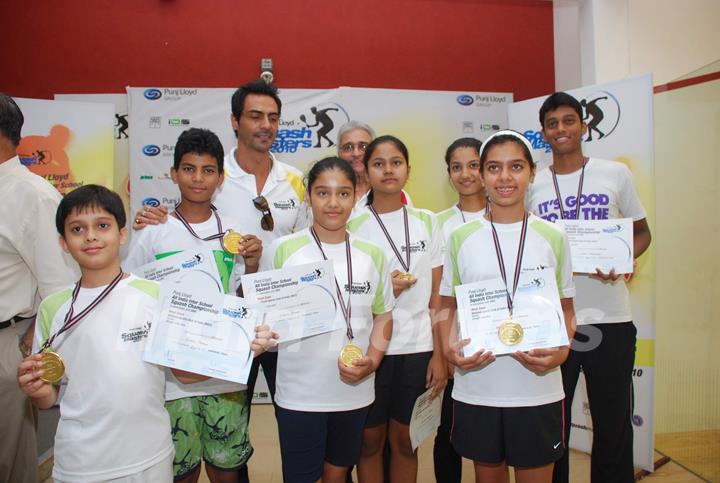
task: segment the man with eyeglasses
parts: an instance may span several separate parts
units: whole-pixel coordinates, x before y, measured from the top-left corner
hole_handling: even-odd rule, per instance
[[[372,127],[367,124],[360,121],[352,120],[341,126],[338,132],[337,144],[338,148],[338,157],[348,162],[352,167],[356,173],[357,177],[356,196],[356,202],[355,209],[359,209],[367,204],[367,195],[370,189],[370,186],[364,163],[365,150],[375,137],[375,133]],[[402,194],[404,204],[412,206],[411,198],[403,189]]]
[[[269,246],[273,240],[308,226],[310,214],[304,201],[305,191],[302,174],[299,170],[275,159],[270,150],[277,135],[282,104],[275,85],[259,80],[240,85],[231,98],[231,123],[237,138],[237,145],[224,158],[225,180],[216,193],[214,203],[219,212],[227,214],[237,220],[243,228],[260,238],[264,246]],[[255,383],[261,365],[272,397],[274,401],[277,352],[265,352],[254,360],[247,384],[248,394],[253,394]],[[136,215],[133,229],[141,229],[148,224],[164,223],[167,219],[167,210],[162,207],[143,207]],[[241,469],[241,481],[248,481],[246,466]],[[244,267],[238,266],[235,274],[244,273]]]

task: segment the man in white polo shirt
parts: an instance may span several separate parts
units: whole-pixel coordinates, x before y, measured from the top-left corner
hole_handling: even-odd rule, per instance
[[[225,181],[217,192],[214,202],[219,211],[237,220],[243,233],[256,234],[266,248],[275,239],[308,226],[310,214],[304,201],[305,191],[302,174],[298,169],[276,160],[270,151],[278,131],[281,108],[276,86],[259,80],[240,85],[231,98],[231,122],[237,138],[237,145],[224,158]],[[254,360],[247,386],[248,394],[252,395],[260,364],[263,368],[271,395],[274,399],[277,352],[266,352]],[[139,229],[148,224],[164,223],[167,219],[167,209],[144,207],[136,216],[133,228]],[[244,273],[242,268],[235,273]]]
[[[35,432],[36,414],[28,397],[18,388],[16,379],[18,363],[31,351],[35,315],[40,299],[78,279],[77,264],[62,253],[55,228],[55,215],[61,196],[55,188],[43,178],[34,174],[21,164],[16,152],[24,119],[22,112],[10,96],[0,93],[0,189],[6,201],[0,206],[0,300],[0,482],[35,483],[38,463]]]

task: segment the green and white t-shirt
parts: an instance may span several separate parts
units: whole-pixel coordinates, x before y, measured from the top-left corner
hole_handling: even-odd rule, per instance
[[[461,211],[456,204],[436,214],[443,238],[445,244],[453,230],[462,224],[483,217],[485,213],[485,209],[475,212]]]
[[[134,232],[126,258],[123,263],[123,268],[131,272],[140,266],[185,250],[202,248],[213,250],[218,270],[226,293],[233,295],[235,294],[240,276],[234,255],[223,250],[219,240],[204,241],[193,236],[175,216],[169,216],[167,223],[149,226],[142,230]],[[228,393],[247,389],[245,385],[213,378],[192,384],[184,384],[178,381],[169,369],[167,369],[166,400],[173,400],[185,397]],[[190,225],[199,236],[205,237],[218,233],[216,218],[212,214],[207,221]],[[223,230],[232,229],[243,234],[242,227],[233,219],[219,213]]]
[[[110,294],[73,328],[57,337],[51,347],[64,359],[65,371],[60,399],[60,418],[55,438],[53,478],[63,481],[105,481],[140,472],[158,463],[173,452],[169,418],[164,406],[164,373],[163,368],[143,361],[142,357],[149,329],[158,309],[159,284],[132,276],[120,281]],[[33,348],[36,352],[48,338],[60,330],[70,306],[73,287],[69,287],[44,299],[38,311]],[[106,286],[89,289],[81,288],[73,308],[76,315],[89,305]]]
[[[564,397],[560,368],[555,368],[541,377],[530,371],[509,355],[503,355],[484,368],[467,371],[456,370],[452,397],[456,400],[470,404],[498,407],[536,406],[557,401]],[[440,295],[454,297],[456,286],[500,277],[490,223],[482,217],[460,226],[452,232],[448,240]],[[568,241],[562,228],[530,214],[522,266],[523,271],[550,268],[554,269],[560,298],[571,298],[575,294]],[[522,222],[508,224],[495,223],[510,284],[514,270]]]
[[[407,207],[410,248],[410,273],[418,280],[413,286],[399,295],[393,313],[393,333],[387,355],[420,353],[433,350],[432,328],[428,306],[432,288],[432,269],[442,266],[442,236],[434,213],[421,209]],[[348,224],[348,230],[379,245],[385,253],[390,263],[390,272],[396,270],[405,271],[376,219],[367,207],[352,218]],[[399,252],[403,259],[406,255],[406,247],[403,210],[402,209],[379,215]]]
[[[367,406],[375,400],[374,373],[357,384],[347,384],[340,379],[338,361],[341,349],[348,341],[345,328],[287,343],[279,345],[275,402],[283,408],[300,411],[336,412],[356,409]],[[351,291],[353,343],[367,353],[374,316],[393,310],[394,300],[388,263],[382,250],[375,244],[351,235],[352,287],[347,287],[347,264],[345,243],[333,244],[322,243],[323,250],[333,265],[336,278],[342,290],[345,301]],[[285,236],[273,242],[262,257],[261,270],[270,270],[310,263],[323,260],[322,255],[308,228],[297,233]],[[338,310],[337,315],[345,324],[342,311]]]

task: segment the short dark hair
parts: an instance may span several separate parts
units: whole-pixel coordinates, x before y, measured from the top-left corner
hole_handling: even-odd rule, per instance
[[[245,98],[250,94],[263,95],[271,97],[276,102],[279,114],[281,113],[282,103],[278,95],[278,89],[276,85],[272,83],[267,83],[261,79],[252,81],[240,86],[233,94],[231,100],[231,107],[233,116],[236,119],[240,119],[243,111]]]
[[[554,111],[562,106],[568,106],[575,110],[582,122],[583,117],[583,110],[579,101],[571,95],[565,92],[555,92],[545,99],[539,111],[539,118],[541,127],[544,127],[544,120],[547,113]]]
[[[357,176],[351,165],[346,161],[334,156],[321,159],[312,166],[307,175],[306,183],[307,191],[310,192],[312,187],[319,176],[322,173],[329,170],[337,170],[343,173],[351,183],[354,190],[357,184]]]
[[[24,123],[24,117],[19,107],[11,97],[3,93],[0,93],[0,135],[8,139],[15,147],[19,145],[21,137],[21,130]]]
[[[465,137],[457,139],[450,144],[446,151],[445,156],[445,161],[447,166],[448,174],[450,171],[450,161],[455,150],[462,148],[471,148],[475,150],[479,155],[482,144],[480,140],[470,137]]]
[[[98,208],[104,210],[113,215],[118,224],[118,228],[123,228],[126,223],[126,216],[122,200],[118,194],[111,190],[102,186],[92,184],[88,184],[78,188],[65,195],[59,204],[56,214],[56,227],[59,234],[64,237],[64,225],[67,218],[74,210],[79,211],[94,208]]]
[[[186,154],[190,153],[200,155],[209,155],[216,160],[219,173],[223,174],[224,162],[224,152],[222,144],[216,134],[208,129],[194,128],[190,128],[181,133],[176,143],[174,151],[174,159],[173,168],[178,171],[182,157]]]

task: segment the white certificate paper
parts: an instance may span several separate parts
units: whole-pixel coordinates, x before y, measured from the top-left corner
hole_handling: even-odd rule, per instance
[[[211,284],[217,292],[223,293],[223,287],[213,252],[207,248],[206,250],[186,250],[141,266],[132,271],[138,276],[150,280],[161,282],[175,281],[179,278],[190,278],[185,283],[189,288],[194,284]]]
[[[633,221],[630,217],[620,219],[598,220],[558,220],[557,223],[563,225],[567,235],[571,250],[573,273],[595,273],[597,268],[606,273],[613,268],[617,274],[633,273]]]
[[[251,342],[254,336],[254,329],[262,317],[261,310],[248,304],[244,299],[223,294],[207,283],[203,285],[188,284],[189,278],[184,278],[164,286],[161,311],[152,326],[146,346],[143,359],[148,362],[242,384],[247,382],[252,362]]]
[[[418,397],[414,405],[409,425],[409,432],[413,450],[417,449],[428,436],[432,435],[440,424],[443,393],[442,392],[435,397],[431,399],[432,387]]]
[[[333,266],[331,261],[322,261],[242,276],[243,293],[246,299],[263,307],[265,314],[264,323],[268,324],[279,336],[279,342],[282,343],[345,328],[345,321],[337,312],[336,290]]]
[[[507,304],[505,284],[501,278],[494,279],[462,285],[456,287],[457,315],[461,338],[471,338],[470,343],[464,347],[464,354],[468,356],[480,350],[486,350],[499,355],[534,349],[564,346],[569,344],[553,268],[546,268],[539,270],[526,271],[521,273],[518,287],[513,304],[514,308],[512,320],[522,325],[523,337],[519,342],[513,345],[506,344],[499,338],[499,327],[510,318]]]

